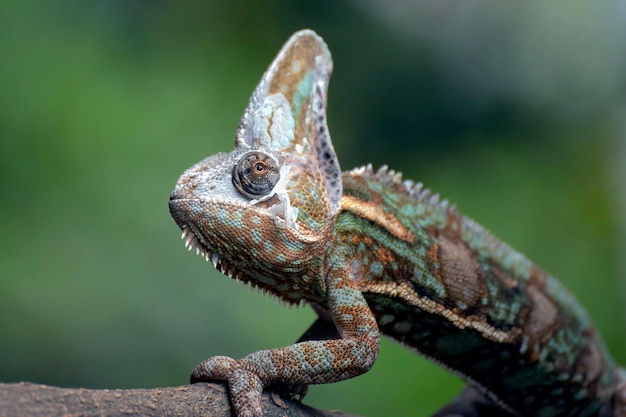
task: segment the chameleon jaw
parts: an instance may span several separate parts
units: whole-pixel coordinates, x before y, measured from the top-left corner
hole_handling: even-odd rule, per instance
[[[187,226],[183,226],[182,231],[181,239],[185,241],[185,247],[190,251],[195,249],[196,253],[212,264],[219,272],[234,280],[259,291],[264,294],[271,296],[277,300],[282,304],[289,306],[298,306],[300,303],[284,297],[275,291],[272,287],[266,286],[242,272],[236,270],[233,266],[229,264],[217,253],[207,248],[197,237],[192,227]]]
[[[185,247],[190,251],[195,249],[197,255],[201,256],[208,262],[210,261],[216,269],[220,270],[220,272],[224,273],[231,278],[233,278],[233,276],[222,270],[221,266],[220,258],[218,254],[214,252],[207,249],[197,238],[192,230],[188,227],[184,227],[182,232],[181,239],[185,240]]]

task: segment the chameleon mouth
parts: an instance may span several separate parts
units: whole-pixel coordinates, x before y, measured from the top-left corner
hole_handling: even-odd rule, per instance
[[[289,306],[300,305],[300,301],[291,300],[274,291],[271,287],[252,279],[244,273],[236,270],[233,266],[224,261],[219,254],[207,248],[198,238],[194,232],[193,228],[189,226],[183,226],[181,239],[185,241],[185,247],[190,251],[195,250],[196,254],[201,256],[208,262],[209,262],[221,273],[236,281],[240,282],[254,290],[257,290],[276,299],[282,304]]]

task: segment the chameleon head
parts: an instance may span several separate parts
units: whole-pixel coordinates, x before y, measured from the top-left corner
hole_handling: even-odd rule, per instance
[[[326,122],[326,94],[332,67],[331,56],[324,41],[311,30],[303,30],[293,35],[281,50],[256,87],[239,125],[234,150],[228,154],[220,153],[202,160],[183,173],[170,197],[170,213],[183,232],[187,247],[194,247],[223,272],[244,281],[249,281],[275,293],[285,294],[283,289],[278,289],[276,281],[291,271],[295,277],[302,275],[317,256],[338,211],[342,192],[341,172],[330,138]]]

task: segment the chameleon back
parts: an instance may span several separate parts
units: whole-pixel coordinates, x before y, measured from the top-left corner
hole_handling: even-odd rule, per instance
[[[460,215],[456,209],[421,187],[402,181],[400,175],[384,168],[374,173],[369,166],[343,174],[344,197],[335,230],[336,240],[350,243],[355,264],[354,276],[364,277],[359,283],[370,308],[377,318],[381,332],[430,358],[474,384],[507,409],[523,415],[566,415],[577,416],[594,415],[614,392],[617,383],[614,364],[592,326],[585,312],[557,281],[474,222]]]

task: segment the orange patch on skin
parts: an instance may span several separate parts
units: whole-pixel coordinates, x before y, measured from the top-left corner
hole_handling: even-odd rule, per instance
[[[380,225],[392,235],[409,243],[413,243],[415,238],[412,232],[407,228],[392,214],[385,212],[380,205],[372,202],[366,202],[351,196],[343,196],[341,200],[341,208]]]
[[[529,285],[533,285],[542,290],[545,289],[547,277],[545,272],[539,268],[533,265],[530,272]]]
[[[394,258],[393,254],[387,248],[383,247],[378,247],[376,251],[374,252],[375,256],[376,259],[385,265],[387,265],[393,262]]]
[[[430,271],[435,278],[441,283],[443,283],[443,278],[441,274],[441,265],[439,265],[439,268],[435,268],[436,264],[440,263],[440,247],[438,243],[433,243],[429,249],[426,255]]]
[[[495,265],[491,265],[491,269],[495,276],[505,285],[509,288],[515,288],[519,285],[517,281],[512,278]]]
[[[439,262],[439,245],[435,242],[429,249],[427,253],[427,257],[429,262],[431,265]]]
[[[462,218],[459,213],[454,209],[450,209],[448,213],[446,225],[442,233],[453,240],[461,240],[462,230]]]
[[[439,282],[443,283],[443,279],[441,276],[441,271],[439,268],[435,269],[435,265],[439,262],[439,246],[437,243],[433,243],[426,253],[426,258],[428,261],[428,267],[433,275]]]

